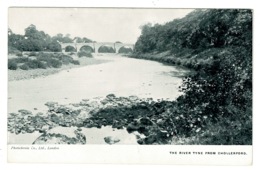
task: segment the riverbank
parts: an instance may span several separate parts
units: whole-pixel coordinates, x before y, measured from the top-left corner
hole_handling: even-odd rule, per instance
[[[66,70],[69,72],[70,69],[75,68],[83,67],[85,66],[99,64],[111,61],[111,60],[102,59],[93,57],[93,58],[84,57],[76,59],[78,60],[80,64],[78,65],[73,64],[63,65],[59,68],[49,68],[43,69],[37,68],[39,69],[25,70],[20,69],[14,70],[8,70],[8,81],[15,81],[29,79],[34,79],[40,77],[46,77],[46,76],[58,73],[61,71]]]
[[[190,69],[197,71],[208,65],[211,65],[213,61],[213,57],[222,53],[226,53],[226,52],[231,49],[227,48],[226,49],[220,48],[209,48],[211,49],[201,50],[197,50],[185,49],[181,51],[177,50],[173,52],[167,51],[155,53],[136,53],[124,55],[124,56],[132,58],[142,59],[156,61],[166,64],[172,65],[174,66],[178,66]]]

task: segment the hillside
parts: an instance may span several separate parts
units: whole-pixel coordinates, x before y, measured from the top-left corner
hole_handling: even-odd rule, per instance
[[[142,27],[142,33],[135,45],[135,54],[131,57],[149,59],[169,63],[175,65],[182,65],[196,71],[194,75],[183,78],[183,84],[179,89],[185,94],[177,99],[177,109],[171,115],[181,115],[182,120],[174,121],[173,125],[178,127],[180,135],[189,136],[193,137],[191,143],[210,144],[252,144],[252,10],[237,9],[213,9],[203,10],[199,9],[192,12],[182,19],[176,19],[163,25],[155,24],[156,25],[147,24]]]

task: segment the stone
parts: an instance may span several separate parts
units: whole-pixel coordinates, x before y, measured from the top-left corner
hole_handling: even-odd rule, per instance
[[[157,125],[163,125],[164,122],[163,119],[158,119],[156,122]]]
[[[154,124],[149,118],[140,118],[138,121],[139,124],[146,126],[150,126]]]
[[[114,144],[120,142],[120,141],[121,140],[116,137],[108,136],[104,138],[104,140],[106,143],[112,145],[110,144]]]
[[[86,138],[83,134],[79,133],[76,134],[76,137],[69,137],[65,135],[61,134],[45,133],[36,139],[33,143],[34,144],[79,144],[81,145],[86,144]]]
[[[147,137],[144,139],[145,144],[152,144],[157,141],[155,140],[157,139],[155,135],[151,135]]]
[[[128,133],[133,133],[131,132],[136,131],[140,128],[132,123],[131,123],[127,125],[127,129]]]
[[[142,138],[139,138],[137,141],[137,143],[141,145],[145,143],[144,142]]]
[[[44,104],[49,107],[53,107],[59,103],[56,102],[48,102]]]
[[[33,112],[23,109],[17,111],[20,112],[22,116],[29,115],[33,114],[31,113]]]

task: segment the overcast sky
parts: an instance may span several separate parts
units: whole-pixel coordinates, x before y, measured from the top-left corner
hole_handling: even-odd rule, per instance
[[[124,43],[135,43],[141,32],[139,28],[140,26],[149,22],[152,23],[158,23],[162,24],[177,18],[181,18],[193,10],[191,9],[137,9],[125,8],[121,9],[117,8],[9,8],[9,28],[15,33],[24,35],[24,29],[28,27],[30,24],[34,24],[37,28],[37,30],[41,30],[50,35],[53,36],[59,33],[66,34],[70,34],[72,39],[74,36],[85,37],[100,42],[111,42],[120,41]]]

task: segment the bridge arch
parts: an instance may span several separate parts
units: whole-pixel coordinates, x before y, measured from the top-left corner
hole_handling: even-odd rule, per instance
[[[65,52],[77,52],[77,50],[74,46],[70,45],[66,45],[68,46],[65,46]]]
[[[126,46],[121,46],[120,48],[119,46],[118,53],[132,53],[133,51],[132,47]]]
[[[98,53],[116,53],[116,51],[112,45],[108,45],[104,44],[100,46],[99,46],[97,50]]]
[[[92,53],[95,52],[93,48],[94,47],[92,47],[88,45],[84,45],[80,47],[79,51],[84,51]]]

